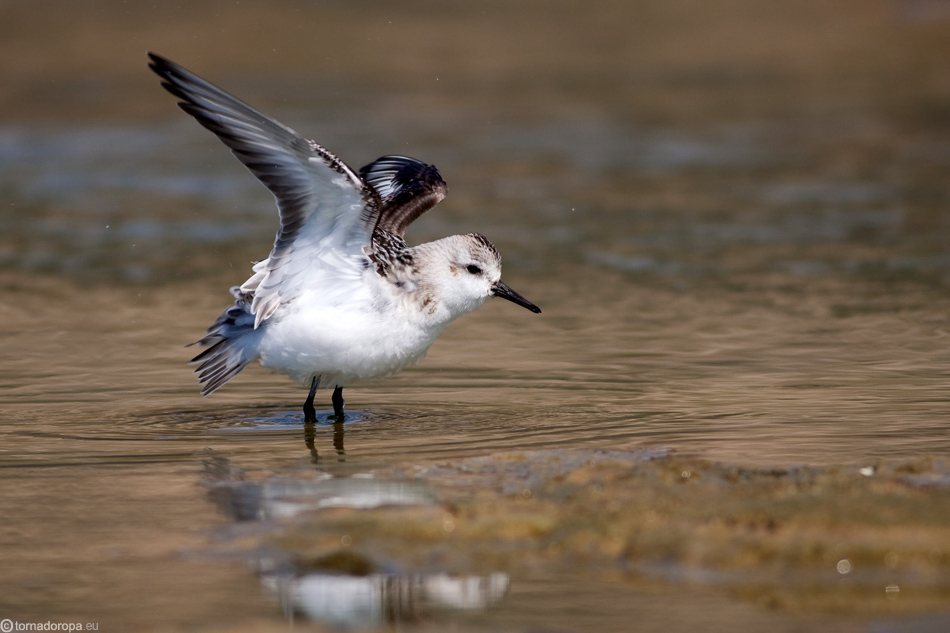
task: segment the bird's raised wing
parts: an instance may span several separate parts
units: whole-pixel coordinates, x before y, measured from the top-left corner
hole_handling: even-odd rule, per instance
[[[444,199],[447,193],[447,186],[436,167],[406,156],[384,156],[361,168],[359,174],[365,182],[375,189],[382,202],[376,228],[387,231],[401,238],[409,225],[422,214]]]
[[[305,286],[301,273],[319,267],[344,275],[359,275],[364,258],[363,247],[369,245],[382,206],[377,192],[342,161],[327,150],[178,65],[155,54],[149,53],[151,69],[163,79],[163,86],[180,100],[179,106],[217,136],[245,166],[276,197],[281,226],[269,257],[254,267],[255,274],[241,289],[254,294],[251,306],[256,328],[283,303],[293,299]]]

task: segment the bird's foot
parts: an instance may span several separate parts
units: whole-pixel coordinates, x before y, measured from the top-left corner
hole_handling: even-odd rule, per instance
[[[308,400],[303,406],[304,420],[306,424],[315,424],[318,420],[317,413],[312,400]]]

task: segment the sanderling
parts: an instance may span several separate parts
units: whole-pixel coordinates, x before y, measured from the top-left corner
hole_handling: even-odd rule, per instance
[[[501,281],[501,257],[491,242],[479,234],[457,235],[412,247],[402,238],[409,224],[444,198],[448,189],[436,167],[405,156],[386,155],[355,172],[326,149],[167,59],[149,52],[150,68],[162,78],[164,88],[180,99],[179,106],[217,136],[276,199],[281,224],[269,257],[253,266],[253,274],[243,285],[230,288],[236,300],[196,343],[208,348],[193,358],[204,396],[216,390],[256,359],[263,365],[311,386],[304,408],[306,420],[315,420],[313,401],[318,385],[334,388],[332,399],[336,419],[343,418],[342,388],[355,382],[391,375],[420,360],[444,328],[454,319],[477,308],[492,295],[505,298],[538,314],[541,310]]]

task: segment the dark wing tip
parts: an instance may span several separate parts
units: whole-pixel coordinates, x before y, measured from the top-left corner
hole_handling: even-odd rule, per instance
[[[412,187],[416,183],[424,183],[431,187],[438,187],[447,188],[438,169],[434,166],[410,157],[397,155],[386,155],[362,167],[359,171],[361,177],[376,188],[384,198],[400,189]]]
[[[184,70],[181,66],[155,53],[149,51],[147,54],[150,60],[148,65],[150,69],[162,78],[166,82],[171,82],[173,77],[176,73],[181,74]]]
[[[383,205],[377,227],[401,237],[410,223],[445,198],[448,190],[447,185],[436,167],[406,156],[390,155],[384,156],[361,168],[358,175],[378,193]]]
[[[194,85],[204,81],[183,67],[155,53],[150,52],[146,53],[150,59],[149,68],[162,79],[161,86],[181,101],[180,105],[196,102],[195,96],[189,89],[189,85]],[[193,116],[197,116],[194,112],[188,112]]]

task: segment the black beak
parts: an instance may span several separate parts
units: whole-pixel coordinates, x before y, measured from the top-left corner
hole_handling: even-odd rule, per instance
[[[541,309],[516,292],[502,282],[499,281],[492,286],[492,294],[508,300],[529,310],[534,313],[541,313]]]

